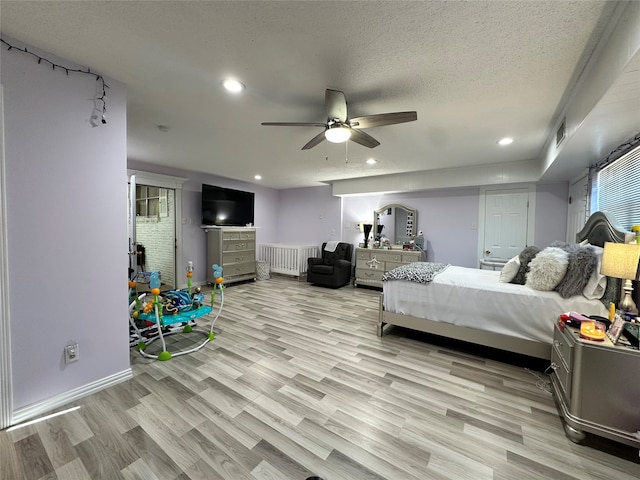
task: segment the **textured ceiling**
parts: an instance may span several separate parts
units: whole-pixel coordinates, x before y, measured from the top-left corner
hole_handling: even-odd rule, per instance
[[[366,176],[538,159],[569,90],[578,78],[614,10],[615,2],[589,1],[300,1],[200,1],[109,1],[35,2],[2,0],[0,14],[2,34],[35,46],[127,84],[128,158],[252,182],[254,174],[262,174],[262,185],[278,188],[313,186],[322,182]],[[382,145],[372,150],[353,143],[337,145],[323,143],[305,152],[300,148],[321,130],[317,127],[261,127],[262,121],[324,122],[324,89],[339,89],[346,93],[350,117],[396,111],[417,110],[417,122],[367,129]],[[230,96],[219,85],[227,74],[239,78],[248,88],[239,96]],[[517,140],[508,148],[497,147],[496,141],[507,134]],[[372,156],[378,163],[371,167],[363,163]],[[168,132],[160,132],[158,125],[168,126]]]

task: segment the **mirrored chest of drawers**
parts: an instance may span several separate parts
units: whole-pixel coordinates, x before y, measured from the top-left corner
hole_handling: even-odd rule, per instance
[[[254,280],[256,276],[256,229],[247,227],[205,227],[207,234],[207,283],[215,284],[211,265],[216,264],[222,266],[224,280],[226,284],[248,280]]]
[[[354,286],[363,285],[372,286],[382,288],[382,277],[385,272],[401,265],[413,262],[421,261],[422,253],[418,251],[376,249],[356,248],[356,262]]]

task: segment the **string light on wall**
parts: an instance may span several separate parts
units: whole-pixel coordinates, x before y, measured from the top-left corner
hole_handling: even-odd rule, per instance
[[[57,64],[24,48],[16,47],[0,37],[0,42],[8,47],[7,51],[15,50],[32,56],[37,59],[37,63],[41,64],[44,62],[52,67],[52,70],[58,69],[62,70],[68,75],[71,73],[78,73],[93,76],[98,84],[98,88],[94,100],[94,106],[90,118],[90,124],[94,127],[101,125],[107,124],[106,115],[107,108],[106,103],[106,91],[109,87],[105,82],[103,76],[90,71],[88,68],[86,70],[70,68]]]

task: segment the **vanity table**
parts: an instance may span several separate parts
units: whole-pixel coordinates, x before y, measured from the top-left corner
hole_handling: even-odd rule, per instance
[[[382,288],[382,277],[385,272],[404,264],[421,261],[422,252],[418,251],[407,251],[399,249],[391,249],[393,250],[381,249],[356,248],[356,262],[354,286],[363,285],[372,286]]]
[[[421,250],[403,250],[403,244],[408,244],[415,238],[417,226],[417,211],[400,204],[388,204],[374,211],[374,219],[372,233],[374,237],[369,243],[373,243],[381,237],[386,238],[391,243],[392,249],[382,248],[356,248],[356,261],[354,286],[364,285],[382,288],[382,277],[385,272],[404,264],[421,261],[426,261]]]

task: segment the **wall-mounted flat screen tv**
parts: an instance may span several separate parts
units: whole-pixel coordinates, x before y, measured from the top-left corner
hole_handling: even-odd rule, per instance
[[[203,184],[202,187],[202,225],[231,226],[246,226],[254,223],[254,193]]]

